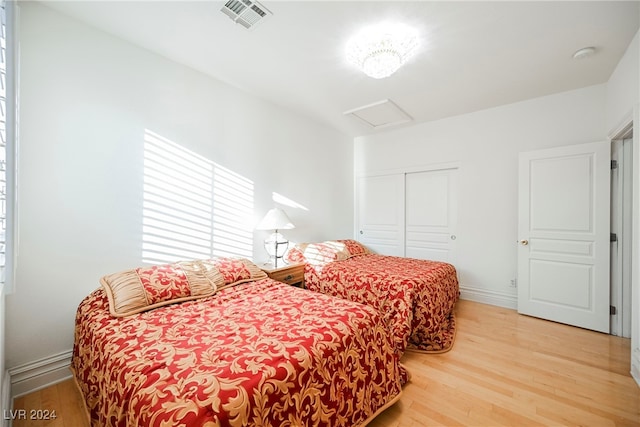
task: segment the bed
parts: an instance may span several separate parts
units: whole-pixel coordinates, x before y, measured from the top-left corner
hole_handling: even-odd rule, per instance
[[[79,304],[76,317],[72,370],[93,426],[364,426],[380,412],[397,401],[408,374],[400,364],[384,322],[379,313],[367,306],[293,287],[270,279],[248,260],[217,259],[185,262],[135,269],[103,277],[101,286]]]
[[[393,336],[395,349],[400,356],[407,350],[432,353],[445,352],[452,348],[455,337],[455,325],[454,306],[459,297],[459,286],[455,267],[448,263],[373,254],[365,246],[354,240],[336,240],[319,243],[304,243],[296,245],[285,256],[289,262],[305,262],[305,286],[309,290],[369,305],[375,308],[383,314]]]

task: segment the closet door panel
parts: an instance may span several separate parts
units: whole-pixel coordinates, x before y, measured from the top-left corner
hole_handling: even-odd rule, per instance
[[[357,197],[356,210],[356,238],[365,245],[379,254],[387,255],[404,256],[404,174],[395,174],[391,175],[366,176],[358,178],[356,190]]]
[[[405,209],[406,257],[425,259],[454,263],[456,237],[455,233],[457,213],[457,168],[409,173],[405,175]]]

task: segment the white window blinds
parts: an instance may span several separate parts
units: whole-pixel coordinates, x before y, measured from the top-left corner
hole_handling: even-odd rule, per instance
[[[16,104],[14,46],[15,47],[13,18],[14,14],[14,2],[3,0],[0,4],[1,23],[0,40],[0,285],[9,291],[13,289],[15,254],[15,239],[16,171]]]

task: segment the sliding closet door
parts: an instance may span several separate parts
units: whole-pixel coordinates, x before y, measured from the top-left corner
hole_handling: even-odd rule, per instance
[[[356,228],[357,239],[370,248],[381,254],[442,261],[454,263],[456,247],[457,191],[458,167],[452,168],[360,177],[357,179]]]
[[[394,174],[392,175],[366,176],[358,178],[356,190],[357,196],[356,210],[357,230],[357,239],[371,249],[380,254],[387,255],[404,256],[404,174]]]
[[[406,237],[405,244],[406,248],[405,256],[413,258],[442,261],[451,263],[455,263],[457,203],[457,168],[410,173],[405,175],[405,222]]]

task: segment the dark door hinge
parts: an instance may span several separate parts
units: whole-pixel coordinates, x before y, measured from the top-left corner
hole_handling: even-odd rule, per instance
[[[610,306],[610,315],[615,315],[617,314],[617,310],[615,306]]]
[[[611,169],[614,170],[612,169],[617,169],[618,167],[618,161],[616,160],[611,160]]]
[[[615,233],[610,233],[610,242],[616,242],[618,241],[617,236],[617,234]]]

